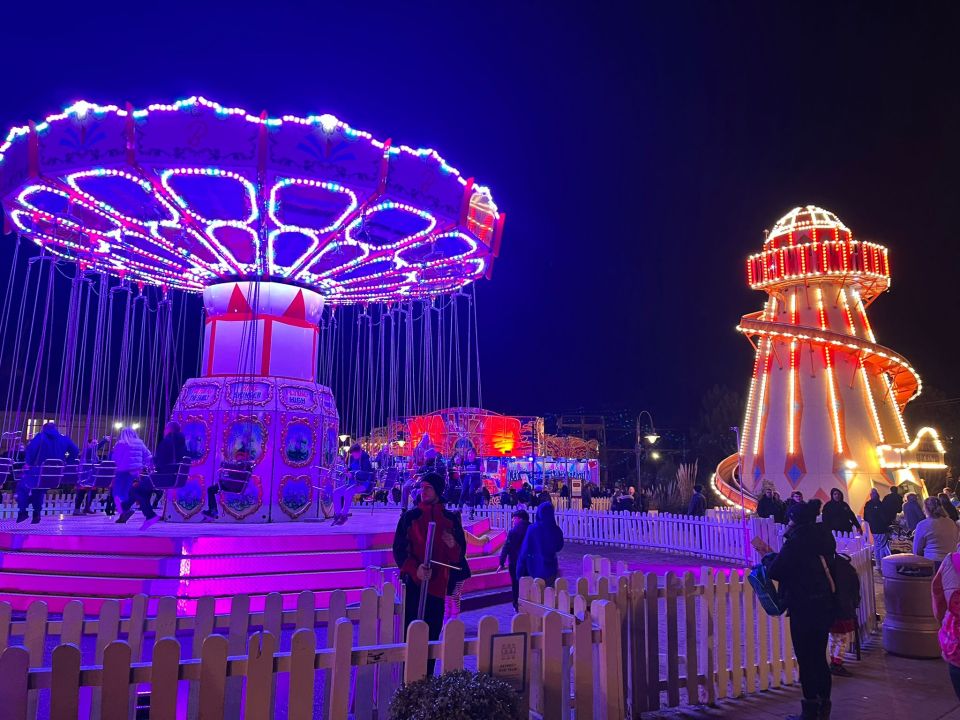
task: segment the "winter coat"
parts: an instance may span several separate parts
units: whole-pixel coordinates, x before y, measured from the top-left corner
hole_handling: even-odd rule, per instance
[[[151,461],[151,454],[141,439],[130,442],[118,442],[114,447],[111,457],[116,464],[116,472],[127,472],[136,475]]]
[[[701,493],[695,492],[691,498],[688,508],[687,514],[696,517],[701,517],[705,516],[706,510],[706,497]]]
[[[888,532],[890,527],[891,521],[886,512],[881,501],[871,499],[864,506],[863,516],[873,534],[883,534]]]
[[[501,551],[499,562],[501,566],[508,565],[515,573],[518,567],[518,558],[527,532],[530,526],[530,522],[521,522],[511,528],[507,535],[505,543]]]
[[[775,518],[778,516],[779,504],[774,497],[762,494],[758,501],[757,508],[757,515],[761,518]]]
[[[32,438],[26,447],[24,457],[25,467],[23,480],[27,487],[32,487],[39,477],[41,464],[47,460],[60,460],[69,461],[79,459],[80,451],[71,439],[63,435],[53,426],[45,426],[40,432]]]
[[[779,592],[791,614],[808,614],[833,613],[833,594],[821,558],[826,561],[828,568],[832,568],[836,551],[836,543],[830,531],[820,523],[806,523],[794,526],[788,534],[779,553],[774,556],[768,568],[768,575],[779,583]]]
[[[548,502],[537,507],[535,522],[531,524],[526,533],[518,558],[518,577],[529,576],[546,580],[554,578],[559,574],[558,554],[563,547],[564,540],[562,531],[556,523],[553,505]]]
[[[156,468],[160,470],[167,469],[178,464],[187,454],[185,435],[181,432],[172,432],[164,436],[157,445],[154,461]]]
[[[924,520],[925,516],[922,508],[918,502],[905,502],[903,508],[903,512],[907,527],[911,531],[915,530],[919,523]]]
[[[856,516],[850,507],[849,504],[842,500],[836,501],[831,499],[822,507],[822,521],[824,525],[834,532],[852,532],[855,528],[858,533],[862,533],[862,528]]]
[[[888,525],[893,524],[901,510],[904,502],[902,497],[897,492],[892,492],[882,499],[881,504],[884,512],[886,516]]]
[[[429,522],[435,522],[436,526],[432,551],[432,559],[454,566],[466,552],[466,540],[459,514],[447,511],[441,503],[426,504],[421,502],[418,506],[403,514],[397,526],[393,543],[393,556],[402,576],[406,576],[417,585],[421,584],[417,577],[417,568],[425,561],[427,532]],[[442,598],[447,594],[450,569],[440,565],[433,565],[431,577],[428,586],[428,595]],[[448,547],[442,540],[443,531],[451,531],[455,541],[453,548]]]

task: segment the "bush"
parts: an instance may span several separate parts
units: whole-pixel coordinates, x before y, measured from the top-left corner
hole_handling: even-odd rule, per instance
[[[520,720],[520,698],[510,685],[501,680],[485,674],[461,670],[432,676],[399,688],[391,701],[389,711],[391,720]]]

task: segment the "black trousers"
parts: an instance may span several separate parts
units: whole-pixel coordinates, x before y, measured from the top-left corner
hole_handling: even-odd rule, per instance
[[[82,487],[75,490],[76,493],[74,507],[75,511],[80,510],[82,506],[85,510],[90,511],[93,499],[96,494],[96,490],[92,488],[83,489]]]
[[[218,514],[217,511],[217,496],[220,491],[220,487],[218,483],[207,487],[208,513],[214,515]]]
[[[798,613],[791,609],[790,620],[790,627],[794,649],[797,661],[803,697],[808,700],[829,699],[831,694],[832,677],[826,655],[830,627],[832,623],[832,610],[828,607],[812,607]]]
[[[17,485],[16,495],[18,506],[20,512],[26,512],[28,507],[32,507],[34,516],[39,516],[41,513],[46,490],[44,489],[36,489],[27,487],[22,481]]]
[[[509,567],[509,572],[511,580],[512,598],[512,603],[515,610],[518,610],[519,589],[519,579],[515,567]]]
[[[423,620],[427,623],[429,640],[435,641],[440,639],[444,617],[444,598],[438,597],[428,594],[425,605],[425,611]],[[410,624],[417,619],[421,587],[410,579],[405,579],[404,584],[406,591],[405,600],[404,639],[406,639],[406,631]],[[435,667],[435,660],[429,660],[427,674],[433,676]]]
[[[153,518],[156,514],[153,509],[151,503],[151,497],[153,490],[149,483],[138,482],[131,486],[127,499],[123,501],[121,509],[125,512],[131,509],[135,503],[139,504],[140,509],[146,519]]]

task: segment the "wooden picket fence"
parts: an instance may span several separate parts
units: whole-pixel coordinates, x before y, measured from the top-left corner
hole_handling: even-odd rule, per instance
[[[744,571],[702,567],[698,581],[692,572],[657,574],[629,571],[622,562],[614,569],[607,558],[589,555],[584,558],[584,574],[573,583],[558,578],[553,588],[544,588],[542,581],[526,578],[521,581],[521,609],[535,616],[558,610],[563,615],[574,613],[587,602],[607,600],[615,605],[621,618],[621,669],[626,717],[639,718],[640,713],[683,704],[713,703],[723,698],[735,698],[794,683],[798,678],[788,618],[768,616],[760,606]],[[870,547],[864,543],[858,549],[850,539],[842,550],[849,552],[860,577],[863,598],[857,619],[861,638],[876,630],[876,610]],[[568,720],[568,715],[555,716]]]
[[[73,608],[59,623],[44,620],[42,602],[22,621],[5,620],[7,642],[15,631],[23,632],[24,646],[6,644],[0,656],[0,705],[5,720],[31,720],[38,716],[39,694],[46,693],[42,716],[57,720],[82,718],[129,719],[135,717],[140,691],[148,691],[150,720],[182,718],[240,718],[266,720],[281,711],[291,720],[322,717],[334,720],[386,720],[389,701],[399,684],[425,678],[430,659],[439,661],[444,671],[464,668],[465,661],[482,672],[490,672],[492,637],[502,631],[496,617],[481,618],[476,638],[466,639],[462,620],[447,621],[440,641],[429,643],[426,623],[412,622],[405,641],[397,639],[396,598],[389,582],[382,593],[367,588],[358,607],[327,612],[326,647],[320,647],[315,626],[322,613],[307,605],[307,593],[298,609],[285,614],[274,601],[264,613],[244,613],[244,596],[236,597],[232,612],[223,622],[211,613],[185,620],[167,614],[153,623],[135,618],[120,621],[115,604],[95,621],[86,621]],[[577,616],[551,612],[538,616],[535,630],[527,613],[516,614],[504,632],[524,633],[528,657],[544,660],[527,662],[522,711],[542,717],[556,717],[556,708],[574,709],[576,717],[615,720],[623,717],[623,678],[621,672],[621,621],[615,604],[605,600],[576,598]],[[148,660],[142,660],[135,629],[148,626],[156,636]],[[185,658],[175,632],[179,624],[193,632],[193,657]],[[92,664],[85,664],[80,642],[83,632],[96,635],[96,655]],[[48,635],[60,635],[47,665],[39,639]],[[280,650],[280,640],[284,624],[294,627],[287,652]],[[245,630],[254,624],[261,629],[248,638]],[[213,633],[227,622],[228,636]],[[572,663],[560,664],[560,657],[574,658]],[[127,638],[117,637],[125,623]]]

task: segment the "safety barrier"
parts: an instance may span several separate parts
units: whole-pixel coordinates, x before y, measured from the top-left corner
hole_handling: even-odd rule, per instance
[[[622,627],[616,605],[605,600],[577,598],[577,616],[546,612],[532,628],[530,614],[516,614],[506,629],[491,615],[481,619],[476,638],[466,639],[461,619],[446,622],[440,641],[429,643],[426,623],[411,623],[405,642],[398,640],[393,589],[388,583],[383,594],[367,588],[358,608],[343,609],[346,618],[327,613],[326,647],[321,647],[314,626],[319,614],[307,605],[286,616],[275,602],[270,610],[252,617],[244,611],[243,595],[235,599],[226,637],[213,631],[223,625],[210,613],[185,622],[193,631],[193,657],[183,658],[175,614],[149,625],[156,636],[147,661],[140,661],[143,647],[136,635],[140,619],[118,620],[115,605],[89,627],[73,613],[59,626],[49,628],[40,608],[31,613],[21,628],[26,646],[8,645],[0,654],[0,698],[6,719],[33,720],[40,705],[51,720],[83,718],[128,719],[136,716],[138,702],[148,694],[150,720],[199,717],[272,719],[281,708],[291,720],[324,717],[332,720],[386,718],[389,701],[400,682],[411,682],[425,677],[430,660],[438,660],[443,671],[472,666],[483,672],[493,672],[493,638],[503,632],[521,634],[516,637],[529,661],[522,664],[523,710],[542,717],[558,717],[557,708],[576,708],[577,716],[614,720],[623,718],[623,679],[620,669]],[[96,634],[96,656],[93,664],[85,664],[79,640],[84,631]],[[61,638],[47,660],[39,639],[49,629]],[[281,648],[284,622],[294,626],[287,650]],[[260,630],[248,638],[245,630],[257,622]],[[124,626],[128,635],[118,638]],[[574,658],[561,664],[560,657]],[[359,621],[355,627],[350,611]]]

